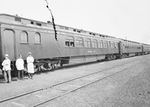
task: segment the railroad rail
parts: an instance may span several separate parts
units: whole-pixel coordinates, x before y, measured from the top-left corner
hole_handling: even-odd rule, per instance
[[[91,81],[89,81],[86,83],[82,85],[79,85],[77,88],[75,85],[75,88],[73,84],[73,89],[69,90],[67,90],[67,91],[57,95],[48,99],[33,106],[33,107],[37,107],[49,102],[63,96],[70,93],[78,90],[85,87],[97,82],[105,79],[112,76],[124,71],[125,70],[129,69],[129,68],[133,67],[138,64],[142,62],[134,62],[136,63],[131,62],[134,64],[130,64],[132,63],[127,64],[128,66],[123,68],[123,69],[117,71],[117,72],[109,74],[103,77],[102,78],[100,74],[99,77],[100,78],[95,78],[93,81],[92,78]],[[89,76],[93,76],[94,75],[95,77],[95,73],[97,76],[98,73],[102,73],[100,72],[96,72],[90,75],[86,76],[85,76],[79,79],[83,79],[82,80],[88,77],[89,78]],[[106,71],[111,69],[106,69],[108,70],[103,70]],[[117,68],[115,67],[116,68],[111,68],[113,69]],[[55,87],[51,87],[54,88],[55,90]],[[90,79],[87,79],[89,80],[90,80]]]

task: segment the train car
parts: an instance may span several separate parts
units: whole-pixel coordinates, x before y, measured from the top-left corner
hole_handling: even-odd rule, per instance
[[[117,40],[116,38],[104,35],[100,35],[100,34],[93,33],[86,31],[80,30],[80,33],[73,32],[75,31],[75,28],[65,27],[64,28],[64,29],[68,29],[68,31],[63,31],[63,33],[66,32],[66,34],[61,35],[57,34],[63,39],[61,39],[63,43],[61,49],[65,51],[64,54],[65,54],[63,59],[65,59],[66,60],[62,60],[62,64],[67,64],[83,62],[87,62],[99,60],[107,58],[110,56],[114,55],[118,53]],[[67,32],[70,31],[70,33]],[[61,27],[62,28],[63,30],[63,27]],[[67,62],[68,61],[70,62]]]
[[[53,60],[57,60],[54,62],[58,62],[57,59],[53,59],[53,58],[62,57],[62,54],[60,49],[58,48],[57,41],[55,40],[53,28],[51,24],[41,22],[27,19],[18,17],[19,16],[13,16],[5,14],[1,14],[0,17],[0,42],[1,40],[0,49],[0,59],[1,63],[6,53],[9,54],[9,58],[10,58],[12,62],[12,66],[13,70],[15,67],[14,65],[15,61],[19,54],[22,54],[24,60],[26,60],[27,54],[28,52],[32,52],[33,55],[35,59],[44,60],[44,61],[49,59]]]
[[[118,58],[124,56],[129,56],[133,54],[137,54],[141,52],[146,50],[145,46],[142,47],[142,45],[136,42],[128,41],[122,39],[114,38],[116,37],[106,35],[83,30],[70,27],[68,27],[60,25],[56,25],[56,28],[57,34],[56,36],[53,28],[53,24],[50,22],[47,23],[20,17],[6,14],[0,14],[0,62],[2,62],[5,54],[7,53],[12,62],[12,69],[15,70],[15,61],[20,53],[21,54],[22,54],[24,60],[26,61],[27,54],[28,52],[32,52],[33,56],[35,59],[35,69],[38,70],[50,70],[56,67],[57,66],[62,66],[68,64],[73,64],[82,63],[101,60],[105,59],[109,60]]]
[[[150,45],[146,44],[142,44],[142,54],[149,54],[150,52]]]
[[[3,59],[5,54],[7,53],[12,62],[12,66],[13,70],[15,68],[14,64],[19,54],[22,54],[24,60],[26,60],[27,54],[28,52],[32,52],[33,56],[34,56],[37,67],[41,66],[44,70],[43,65],[48,65],[46,66],[50,69],[52,68],[56,65],[60,64],[61,66],[65,64],[70,64],[86,62],[94,61],[99,60],[106,58],[111,58],[118,53],[117,40],[115,37],[104,35],[99,34],[86,31],[69,27],[58,25],[56,25],[57,33],[57,41],[56,39],[53,28],[52,23],[47,23],[33,20],[5,14],[1,14],[0,17],[0,24],[1,28],[0,37],[0,50],[1,48],[0,55],[0,61],[1,63]]]
[[[141,55],[142,53],[142,44],[137,42],[127,40],[123,39],[120,39],[120,43],[121,41],[120,46],[121,44],[120,48],[122,56],[123,57],[133,56],[137,55]]]

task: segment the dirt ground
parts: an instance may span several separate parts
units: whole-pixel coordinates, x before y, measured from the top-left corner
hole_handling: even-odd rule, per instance
[[[74,68],[68,69],[58,70],[54,72],[49,72],[37,75],[38,74],[34,75],[34,79],[33,80],[29,79],[26,79],[22,81],[21,80],[17,81],[12,81],[12,83],[10,84],[3,84],[3,80],[0,86],[0,99],[2,99],[6,97],[8,97],[19,94],[19,93],[26,92],[43,87],[55,84],[60,82],[65,81],[71,78],[79,76],[84,75],[87,73],[94,72],[98,70],[106,69],[107,67],[114,66],[118,64],[122,64],[125,62],[130,62],[134,60],[142,61],[141,62],[141,63],[122,72],[112,76],[108,78],[95,83],[82,89],[73,92],[60,98],[58,98],[44,105],[41,106],[44,107],[150,107],[150,55],[146,55],[144,56],[135,57],[119,60],[117,60],[90,65]],[[14,107],[19,107],[15,105]]]
[[[65,96],[61,98],[59,98],[51,102],[41,106],[44,107],[150,107],[150,61],[150,56],[145,57],[146,60],[147,61],[141,62],[141,63],[114,76],[108,78],[102,81],[100,81],[83,89],[81,89],[77,91]]]

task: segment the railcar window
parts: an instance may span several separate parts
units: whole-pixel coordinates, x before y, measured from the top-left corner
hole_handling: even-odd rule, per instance
[[[104,48],[104,43],[105,42],[101,41],[101,48]]]
[[[35,43],[37,44],[41,44],[41,35],[39,33],[35,33],[34,35]]]
[[[81,38],[77,38],[76,41],[76,47],[83,47],[83,39]]]
[[[114,48],[117,48],[118,45],[116,44],[119,44],[114,42]]]
[[[85,46],[86,48],[90,48],[91,46],[91,40],[89,39],[85,39]]]
[[[129,48],[131,48],[131,44],[129,44]]]
[[[114,45],[112,41],[111,44],[111,48],[114,48]]]
[[[115,46],[115,48],[118,48],[118,43],[116,41]]]
[[[65,42],[65,46],[69,47],[69,40],[66,40]]]
[[[125,48],[128,48],[128,44],[126,44]]]
[[[105,41],[104,46],[104,48],[108,48],[108,43],[109,42]]]
[[[93,40],[92,43],[93,48],[97,48],[98,43],[97,40]]]
[[[21,43],[28,43],[28,35],[26,31],[22,31],[21,34]]]
[[[98,48],[101,48],[101,44],[99,40],[98,43]]]
[[[111,48],[114,48],[114,45],[112,41],[111,44]]]
[[[67,37],[65,40],[65,46],[68,47],[74,47],[74,38],[72,37]]]
[[[70,43],[70,47],[74,47],[74,41],[71,41]]]
[[[108,42],[108,47],[111,48],[112,46],[111,45],[111,41]]]
[[[101,48],[103,48],[103,41],[99,41],[98,43],[98,47]]]
[[[112,48],[115,48],[115,43],[114,42],[110,43],[112,44]]]
[[[106,48],[110,47],[109,46],[109,44],[107,40],[106,42]]]
[[[112,45],[114,49],[115,47],[115,42],[112,42]]]
[[[106,44],[104,40],[103,44],[103,48],[106,48]]]
[[[114,48],[117,48],[117,43],[113,42],[114,46]]]

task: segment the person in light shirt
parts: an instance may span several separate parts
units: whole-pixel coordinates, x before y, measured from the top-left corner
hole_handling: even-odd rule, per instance
[[[7,57],[9,57],[8,54],[5,54],[5,58],[3,62],[2,63],[3,69],[2,69],[4,72],[4,78],[6,83],[10,83],[11,81],[11,62],[9,58]]]
[[[27,67],[29,79],[30,77],[32,79],[33,78],[34,70],[34,66],[33,62],[34,64],[34,59],[31,52],[28,52],[28,56],[26,60],[27,60]]]
[[[24,59],[23,61],[22,56],[21,53],[16,61],[16,67],[18,71],[18,79],[24,79]]]

